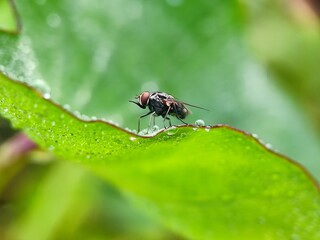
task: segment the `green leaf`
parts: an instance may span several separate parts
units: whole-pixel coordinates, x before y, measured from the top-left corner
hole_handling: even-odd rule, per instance
[[[183,0],[150,1],[138,0],[100,1],[96,0],[72,1],[57,0],[53,1],[35,0],[37,1],[16,1],[24,30],[17,36],[0,33],[0,69],[6,72],[11,78],[26,82],[44,92],[50,92],[52,99],[62,105],[68,104],[73,111],[79,111],[84,114],[113,120],[124,127],[136,128],[136,121],[131,117],[140,115],[139,109],[126,102],[142,90],[159,90],[168,92],[180,99],[203,107],[210,108],[210,112],[195,111],[187,120],[191,123],[201,118],[208,124],[224,123],[257,134],[276,149],[303,164],[316,177],[320,176],[320,165],[314,160],[315,156],[320,156],[319,138],[301,109],[296,105],[297,99],[291,99],[286,92],[274,84],[275,80],[261,63],[255,59],[247,46],[245,35],[247,30],[245,3],[237,1],[215,1],[201,0],[197,1]],[[284,55],[291,59],[297,59],[288,54]],[[268,40],[267,46],[272,46]],[[306,73],[313,73],[307,69]]]
[[[0,113],[11,120],[15,126],[23,129],[27,134],[44,148],[49,148],[57,155],[65,159],[74,161],[86,166],[106,180],[111,182],[135,201],[138,206],[170,228],[188,238],[201,239],[280,239],[287,238],[318,239],[320,235],[319,227],[320,221],[320,200],[319,189],[308,174],[300,166],[284,157],[269,150],[250,135],[226,126],[207,128],[178,127],[168,132],[163,132],[152,138],[143,138],[124,131],[105,122],[85,121],[78,119],[31,88],[0,75]]]
[[[8,32],[14,33],[18,32],[19,28],[19,21],[17,17],[16,11],[12,2],[13,1],[7,0],[0,0],[0,30],[2,30]]]

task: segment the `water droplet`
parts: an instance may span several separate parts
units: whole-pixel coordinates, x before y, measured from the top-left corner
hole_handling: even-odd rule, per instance
[[[39,90],[40,92],[44,93],[48,93],[50,92],[50,88],[46,82],[44,80],[40,79],[36,79],[36,80],[32,82],[32,86]]]
[[[74,110],[74,115],[79,118],[81,118],[82,117],[80,112],[76,110],[75,112]]]
[[[148,131],[149,133],[148,129],[144,129],[142,130],[137,134],[142,135],[148,135]]]
[[[4,112],[8,112],[8,109],[6,108],[5,107]]]
[[[130,137],[131,142],[132,141],[136,140],[136,138],[134,137]]]
[[[273,149],[272,145],[270,143],[266,143],[268,144],[265,144],[265,147],[271,150]]]
[[[259,138],[258,134],[253,133],[252,136],[257,139]]]
[[[62,106],[64,107],[63,108],[66,110],[70,111],[71,108],[70,105],[66,104]]]
[[[53,120],[51,124],[53,126],[55,126],[55,122]]]
[[[92,119],[88,116],[83,114],[82,116],[81,114],[81,117],[82,119],[88,121]]]
[[[195,121],[195,125],[198,126],[205,126],[205,122],[203,120],[199,119]]]
[[[50,99],[51,96],[50,93],[44,93],[43,95],[44,99]]]
[[[166,130],[167,135],[170,136],[175,135],[179,130],[177,127],[173,126],[169,128]]]

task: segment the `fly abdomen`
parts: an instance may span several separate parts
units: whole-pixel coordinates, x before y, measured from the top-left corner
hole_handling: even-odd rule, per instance
[[[184,104],[179,102],[175,102],[171,108],[172,108],[169,113],[170,115],[174,115],[181,119],[187,118],[186,117],[190,112],[184,105]]]

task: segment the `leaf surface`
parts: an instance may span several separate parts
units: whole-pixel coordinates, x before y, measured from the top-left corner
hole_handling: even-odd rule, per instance
[[[105,122],[85,121],[78,119],[31,88],[0,75],[0,113],[11,120],[15,127],[23,129],[30,137],[44,148],[49,149],[62,158],[76,162],[87,167],[106,180],[111,182],[135,201],[138,206],[170,228],[186,237],[197,239],[262,239],[294,237],[305,239],[316,239],[320,237],[320,200],[319,189],[312,179],[301,167],[284,157],[269,150],[250,135],[226,126],[219,126],[208,128],[179,127],[159,134],[151,138],[142,138]]]

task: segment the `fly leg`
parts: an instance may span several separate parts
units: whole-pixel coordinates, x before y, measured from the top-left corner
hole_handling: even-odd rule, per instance
[[[177,117],[178,121],[179,120],[186,125],[187,125],[189,124],[181,119],[182,118]]]
[[[171,127],[172,126],[171,121],[172,120],[168,117],[164,118],[167,119],[169,122],[169,127]]]
[[[169,127],[171,127],[172,126],[171,121],[169,117],[167,117],[170,110],[170,107],[169,107],[164,117],[162,118],[164,118],[163,123],[165,129],[166,129],[165,122],[165,120],[168,120],[169,122]]]
[[[153,127],[155,124],[155,115],[154,117],[155,112],[152,112],[150,116],[148,127],[147,133],[149,133],[149,130],[151,130],[151,122],[153,119]]]
[[[155,114],[153,113],[155,112],[151,111],[139,117],[138,122],[138,134],[140,131],[140,122],[141,118],[145,117],[151,114]]]

